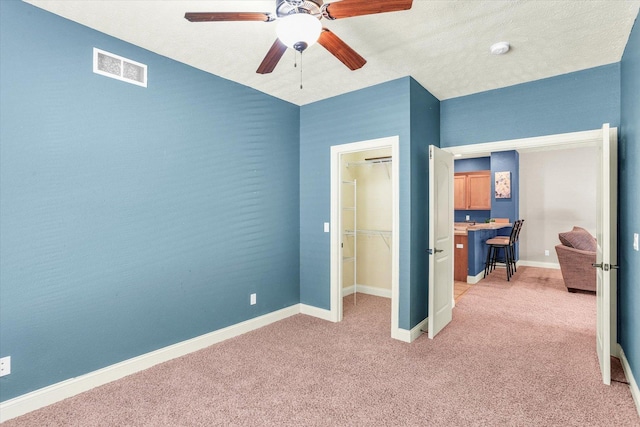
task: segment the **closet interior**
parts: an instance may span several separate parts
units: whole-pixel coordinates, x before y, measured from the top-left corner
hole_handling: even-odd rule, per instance
[[[342,155],[341,168],[341,218],[342,250],[342,296],[354,294],[353,302],[357,305],[357,294],[362,293],[391,298],[392,258],[392,185],[391,170],[392,164],[391,148],[380,149],[358,152]]]

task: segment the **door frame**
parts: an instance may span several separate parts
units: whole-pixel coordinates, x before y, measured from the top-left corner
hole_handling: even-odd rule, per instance
[[[455,159],[470,157],[488,156],[493,152],[513,150],[528,151],[545,151],[549,150],[591,147],[595,147],[602,143],[603,137],[603,128],[593,130],[567,133],[508,140],[448,147],[441,149],[451,152]],[[618,357],[617,334],[617,284],[613,275],[610,289],[610,351],[612,356]],[[617,145],[617,127],[610,128],[611,143]],[[611,212],[611,219],[617,221],[618,212],[615,206],[615,212]],[[611,256],[615,255],[613,251],[617,251],[617,247],[613,247]],[[614,226],[612,232],[617,232]],[[602,209],[598,205],[596,209]],[[614,241],[618,241],[616,235]]]
[[[400,192],[399,165],[399,135],[382,138],[331,146],[331,170],[330,257],[330,320],[334,322],[340,322],[343,317],[342,291],[341,232],[342,228],[341,219],[341,209],[342,155],[358,152],[378,149],[391,148],[392,155],[391,172],[392,211],[391,264],[392,269],[391,278],[391,338],[401,339],[402,334],[398,326],[399,322],[399,217],[399,196]]]

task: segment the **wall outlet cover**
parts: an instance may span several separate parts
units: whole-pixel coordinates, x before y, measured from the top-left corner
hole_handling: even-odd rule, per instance
[[[7,357],[0,358],[0,377],[11,374],[11,357],[9,356],[5,356]]]
[[[250,303],[251,305],[255,305],[256,303],[256,294],[254,293],[250,295]]]
[[[640,249],[639,235],[638,233],[634,233],[633,238],[633,248],[635,251],[639,251]]]

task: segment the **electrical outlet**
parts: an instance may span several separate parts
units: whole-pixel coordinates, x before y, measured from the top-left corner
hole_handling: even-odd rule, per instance
[[[470,215],[466,215],[465,217],[466,219],[464,220],[469,221],[470,219]]]
[[[330,223],[328,222],[324,222],[324,226],[323,227],[324,233],[329,233],[330,231]]]
[[[5,356],[7,357],[0,358],[0,377],[11,374],[11,357],[9,356]]]
[[[550,256],[550,254],[549,250],[545,250],[545,256]]]
[[[255,305],[256,303],[256,294],[254,293],[250,295],[250,305]]]
[[[634,233],[633,236],[633,248],[635,251],[639,251],[640,249],[639,239],[639,235],[638,233]]]

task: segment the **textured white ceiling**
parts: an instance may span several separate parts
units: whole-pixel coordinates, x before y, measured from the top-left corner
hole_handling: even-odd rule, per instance
[[[640,5],[640,0],[450,0],[444,1],[414,0],[412,10],[321,22],[369,61],[362,69],[352,72],[318,44],[303,53],[303,75],[304,89],[300,89],[300,65],[294,69],[294,50],[287,51],[272,74],[259,75],[255,71],[275,39],[276,23],[250,22],[191,23],[184,19],[184,12],[252,11],[274,12],[276,0],[127,0],[24,0],[31,4],[151,51],[299,105],[305,104],[409,75],[441,100],[531,81],[620,61]],[[508,41],[513,49],[503,57],[489,54],[489,45],[499,41]]]

